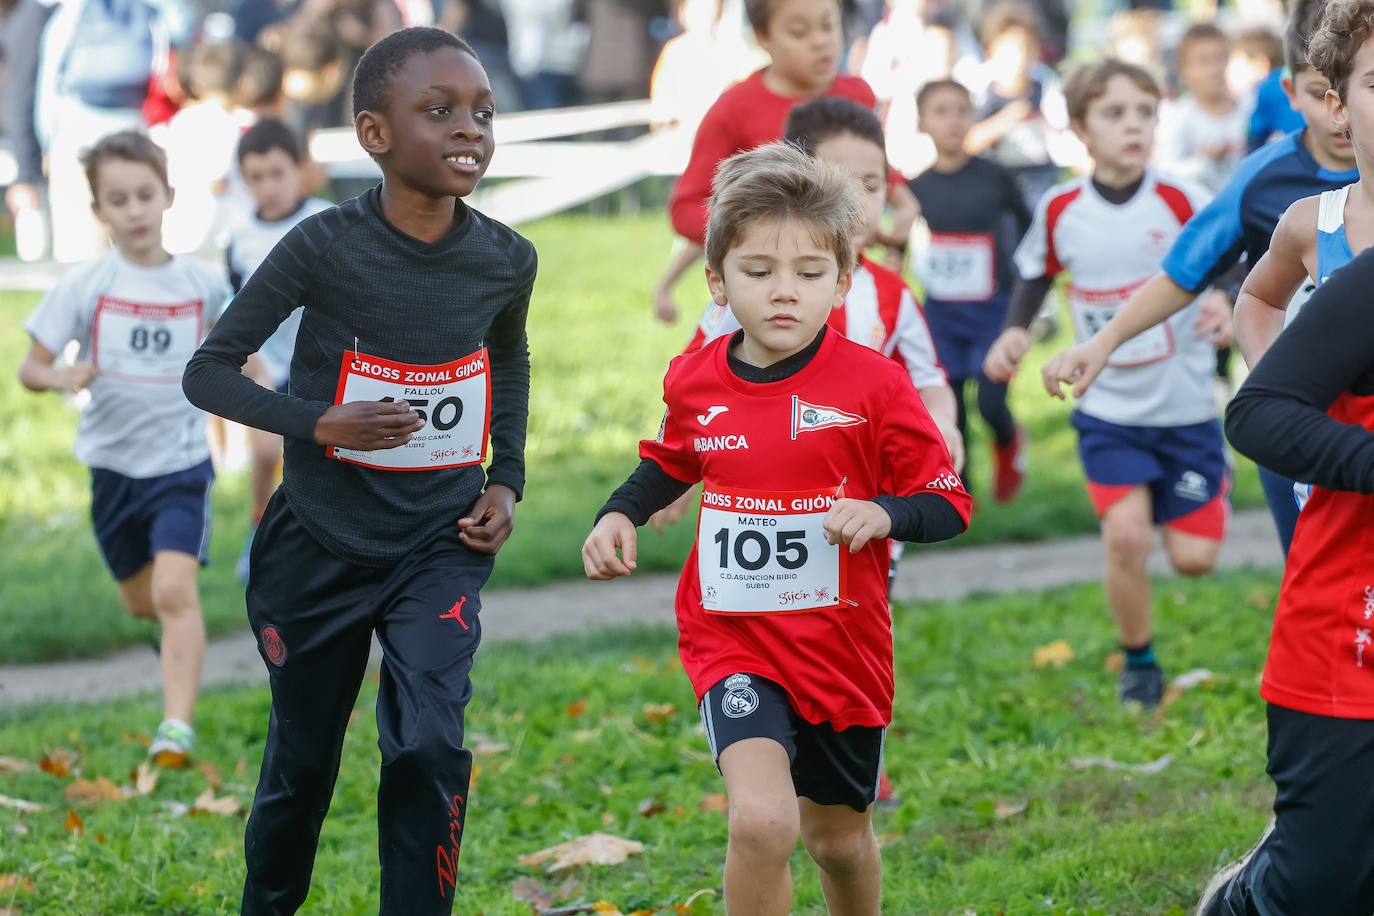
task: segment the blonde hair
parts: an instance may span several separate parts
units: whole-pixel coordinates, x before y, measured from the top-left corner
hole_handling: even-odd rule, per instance
[[[1370,0],[1337,0],[1327,5],[1308,42],[1307,53],[1308,63],[1325,77],[1341,99],[1345,100],[1354,64],[1354,57],[1374,32],[1374,2]]]
[[[811,157],[789,143],[775,142],[730,157],[720,164],[714,178],[705,243],[706,262],[713,271],[721,271],[724,257],[751,225],[759,222],[795,220],[807,224],[822,243],[833,251],[842,274],[856,261],[856,239],[863,235],[864,219],[857,180],[843,168]]]

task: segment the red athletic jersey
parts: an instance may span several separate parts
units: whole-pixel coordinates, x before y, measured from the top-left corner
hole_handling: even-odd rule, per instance
[[[1310,714],[1340,718],[1374,719],[1374,572],[1369,563],[1374,525],[1374,496],[1314,487],[1298,521],[1287,559],[1260,694],[1269,702]],[[1345,393],[1331,407],[1327,413],[1339,422],[1374,430],[1374,397]]]
[[[734,375],[727,363],[728,337],[673,360],[664,382],[667,410],[658,440],[644,440],[640,452],[674,478],[705,484],[698,540],[685,564],[676,595],[680,654],[698,699],[718,680],[738,672],[757,674],[783,685],[796,711],[809,722],[828,722],[836,728],[888,725],[892,715],[893,651],[887,588],[888,540],[871,541],[855,555],[840,547],[832,552],[842,567],[833,607],[783,614],[800,589],[781,592],[779,602],[761,613],[708,612],[716,586],[702,587],[709,567],[724,591],[766,587],[764,583],[743,584],[771,553],[780,565],[761,567],[805,585],[827,561],[824,543],[808,531],[809,555],[796,546],[805,524],[817,525],[827,500],[801,499],[810,516],[785,514],[799,492],[866,499],[882,494],[904,496],[930,491],[946,498],[967,522],[971,507],[941,436],[902,368],[893,361],[834,332],[827,333],[814,359],[794,376],[774,383],[749,383]],[[736,495],[729,512],[708,507],[713,490]],[[763,516],[773,501],[785,507],[782,515]],[[740,609],[723,597],[725,611]]]
[[[719,163],[730,156],[780,139],[788,115],[792,108],[808,99],[777,94],[764,84],[762,69],[723,92],[707,112],[696,131],[688,163],[676,185],[669,203],[670,219],[675,232],[700,246],[704,241],[712,179]],[[876,97],[866,82],[855,76],[840,74],[823,95],[848,98],[872,110],[876,105]]]

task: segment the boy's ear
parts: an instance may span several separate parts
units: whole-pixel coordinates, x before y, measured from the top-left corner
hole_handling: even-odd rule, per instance
[[[727,307],[729,303],[726,294],[723,283],[723,278],[708,265],[705,270],[708,286],[710,290],[713,302],[717,305],[723,307]]]
[[[1349,137],[1349,123],[1345,105],[1337,92],[1333,89],[1327,89],[1324,101],[1333,127],[1338,131],[1346,133]]]
[[[844,272],[839,275],[837,282],[835,299],[831,309],[839,309],[844,303],[852,284],[853,269]]]
[[[1280,79],[1280,85],[1290,104],[1290,106],[1296,108],[1296,91],[1292,73],[1291,73],[1286,66]]]
[[[169,184],[166,186],[167,198],[167,202],[169,209],[175,198],[176,189]]]
[[[389,130],[385,117],[368,110],[364,110],[355,117],[355,132],[359,143],[365,151],[374,156],[382,155],[388,152],[390,147]]]

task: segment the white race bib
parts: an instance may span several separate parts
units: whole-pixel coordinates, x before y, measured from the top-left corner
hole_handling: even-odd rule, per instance
[[[848,550],[826,542],[821,522],[837,497],[835,488],[789,492],[766,492],[726,489],[706,485],[703,491],[698,534],[698,568],[704,609],[709,612],[755,614],[811,611],[836,607],[848,602],[845,596]]]
[[[92,339],[92,362],[102,375],[126,381],[179,384],[187,363],[205,334],[203,302],[196,300],[167,306],[132,302],[101,295],[98,299],[94,317]]]
[[[950,301],[984,301],[992,298],[996,291],[995,245],[993,236],[983,233],[936,233],[932,232],[929,246],[921,260],[917,272],[925,289],[927,298]]]
[[[1071,285],[1067,291],[1070,310],[1075,322],[1079,340],[1088,340],[1098,333],[1116,314],[1134,290],[1143,284],[1107,291],[1085,290]],[[1140,333],[1121,344],[1109,358],[1107,365],[1113,368],[1132,368],[1162,361],[1173,355],[1176,349],[1173,332],[1166,320]]]
[[[330,446],[326,451],[331,457],[375,468],[402,471],[441,469],[479,464],[485,459],[490,419],[490,378],[487,349],[483,348],[469,356],[443,365],[419,366],[396,362],[355,352],[344,355],[335,401],[336,405],[358,401],[406,401],[426,422],[405,446],[367,451]]]

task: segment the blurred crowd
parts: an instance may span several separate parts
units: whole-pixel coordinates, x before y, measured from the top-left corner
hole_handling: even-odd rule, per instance
[[[213,9],[202,0],[0,0],[3,64],[0,139],[15,164],[14,174],[0,178],[27,257],[47,252],[63,262],[86,258],[101,246],[77,160],[78,151],[112,130],[143,125],[168,152],[176,198],[166,238],[183,251],[210,245],[218,212],[236,192],[233,152],[237,136],[261,116],[281,117],[305,139],[315,130],[350,123],[349,76],[364,48],[403,25],[434,24],[463,35],[482,58],[503,113],[651,97],[654,123],[694,126],[721,91],[767,62],[747,25],[743,0],[232,0]],[[1070,5],[1064,0],[845,0],[846,68],[869,82],[878,97],[894,166],[911,177],[930,164],[933,147],[917,129],[914,95],[927,80],[953,76],[973,90],[979,116],[969,146],[1013,169],[1029,201],[1050,184],[1061,167],[1081,164],[1082,151],[1069,131],[1060,84],[1060,65],[1077,50],[1070,46]],[[1161,10],[1168,2],[1097,3],[1113,54],[1152,67],[1178,95],[1175,111],[1166,112],[1160,156],[1169,161],[1191,157],[1200,143],[1206,163],[1189,165],[1190,174],[1214,186],[1251,141],[1243,137],[1267,82],[1277,84],[1280,3],[1242,0],[1228,18],[1240,28],[1211,28],[1194,55]],[[1192,136],[1199,112],[1207,122],[1226,122],[1204,138]],[[1217,9],[1195,1],[1189,18],[1208,21]],[[24,226],[52,223],[39,243]]]

